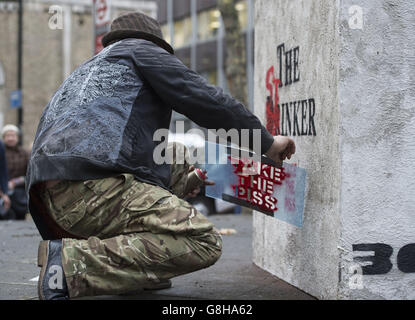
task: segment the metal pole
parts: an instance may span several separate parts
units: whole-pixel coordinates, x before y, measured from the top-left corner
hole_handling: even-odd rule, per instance
[[[254,105],[253,103],[254,97],[254,68],[252,60],[253,60],[253,37],[252,37],[254,30],[254,5],[253,0],[247,0],[248,8],[248,23],[246,43],[247,43],[246,49],[247,51],[247,65],[248,87],[248,107],[253,113],[254,109]]]
[[[217,37],[217,82],[219,87],[222,87],[225,92],[227,92],[227,87],[225,79],[224,68],[224,50],[223,45],[224,37],[225,33],[223,20],[221,16],[219,17],[220,25]]]
[[[96,30],[96,14],[95,16],[96,7],[95,9],[96,4],[96,0],[91,0],[92,2],[91,10],[92,18],[93,36],[92,54],[93,57],[95,55],[96,47],[96,35],[97,37]]]
[[[22,67],[23,45],[23,0],[18,0],[18,34],[17,49],[18,53],[17,62],[17,90],[22,90]],[[20,140],[19,144],[21,145],[23,141],[23,136],[21,128],[23,123],[23,102],[17,110],[17,124],[20,130]]]
[[[72,8],[70,4],[63,6],[64,12],[64,19],[63,42],[63,79],[65,79],[70,75],[71,71],[71,28],[72,12]]]
[[[196,0],[191,0],[191,13],[192,29],[191,50],[191,69],[195,71],[196,71],[197,67],[197,51],[196,53],[197,47],[197,31],[198,33],[197,27],[198,29],[197,20],[197,5]]]
[[[173,0],[167,0],[167,20],[169,27],[170,39],[170,43],[173,48],[174,48],[174,21],[173,4]]]

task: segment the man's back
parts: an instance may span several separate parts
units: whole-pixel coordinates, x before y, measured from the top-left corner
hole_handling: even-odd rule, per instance
[[[155,165],[152,158],[152,152],[156,145],[153,141],[154,130],[169,127],[171,111],[151,90],[137,72],[132,57],[131,48],[149,41],[134,39],[127,39],[109,46],[96,56],[88,60],[74,71],[59,88],[50,101],[43,112],[35,139],[28,176],[30,185],[47,180],[79,180],[99,178],[114,175],[115,172],[126,172],[134,174],[146,181],[166,187],[169,180],[168,169]]]
[[[77,68],[62,84],[53,96],[43,112],[37,131],[27,172],[26,190],[29,195],[29,209],[35,222],[44,238],[51,238],[48,230],[39,214],[39,210],[32,202],[31,193],[32,187],[39,183],[52,181],[54,185],[61,180],[79,180],[98,179],[115,176],[121,173],[131,173],[139,180],[168,189],[170,178],[170,168],[168,164],[156,164],[153,160],[153,151],[159,142],[152,141],[155,130],[162,128],[168,129],[172,110],[151,89],[137,71],[133,56],[138,47],[142,46],[141,50],[146,51],[146,45],[157,51],[162,49],[145,40],[135,39],[125,39],[107,47],[99,54],[90,59]]]

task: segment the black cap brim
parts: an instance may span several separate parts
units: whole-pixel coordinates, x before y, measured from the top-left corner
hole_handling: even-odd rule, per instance
[[[147,40],[152,42],[156,44],[170,53],[174,54],[173,48],[164,40],[152,34],[140,31],[133,30],[129,29],[118,29],[120,30],[109,31],[102,39],[102,45],[105,47],[109,45],[112,41],[125,39],[128,38],[135,38]]]

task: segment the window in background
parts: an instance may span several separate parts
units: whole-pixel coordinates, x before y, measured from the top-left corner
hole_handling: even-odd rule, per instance
[[[207,71],[199,72],[201,76],[202,76],[207,80],[209,84],[216,85],[217,85],[217,70],[209,70]]]
[[[183,47],[188,45],[191,43],[192,35],[192,22],[190,17],[186,17],[186,18],[178,20],[174,22],[174,46],[177,48]]]
[[[168,24],[164,24],[160,26],[162,27],[161,28],[164,40],[170,44],[171,45],[172,45],[170,35],[170,31],[169,26]]]
[[[211,39],[216,37],[218,30],[220,26],[220,11],[216,9],[212,9],[210,10],[203,11],[198,14],[198,37],[197,37],[199,41],[203,41]]]
[[[248,1],[244,0],[236,3],[235,8],[237,10],[238,14],[238,18],[240,26],[242,31],[245,31],[248,27],[248,13],[247,2]]]

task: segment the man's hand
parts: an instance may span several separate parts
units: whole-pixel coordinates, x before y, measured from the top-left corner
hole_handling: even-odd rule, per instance
[[[10,199],[7,194],[4,194],[0,197],[3,199],[3,203],[5,211],[8,211],[10,209],[11,203]]]
[[[288,137],[284,136],[274,136],[274,141],[270,148],[265,154],[268,157],[274,161],[279,165],[277,166],[282,166],[282,162],[287,158],[290,159],[291,157],[295,152],[296,148],[294,140]]]
[[[198,187],[191,192],[186,195],[186,197],[194,198],[195,197],[199,194],[201,190],[200,187]],[[214,181],[206,180],[204,181],[204,185],[215,185],[215,183]],[[195,166],[193,165],[192,164],[189,168],[189,173],[195,170]]]

